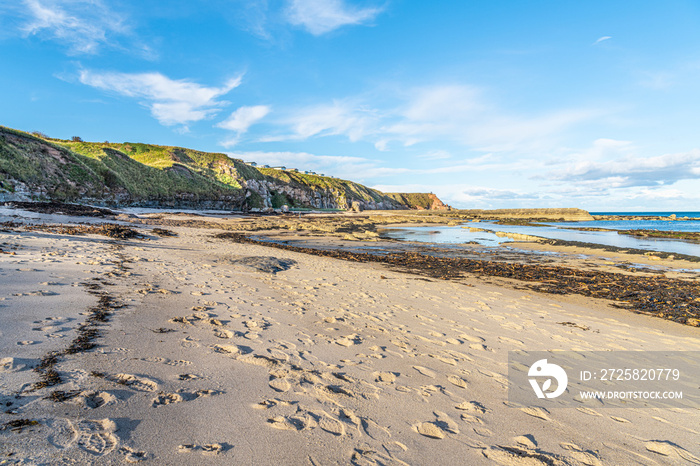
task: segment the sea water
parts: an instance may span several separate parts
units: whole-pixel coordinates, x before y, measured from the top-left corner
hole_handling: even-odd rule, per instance
[[[679,240],[655,238],[642,238],[618,234],[617,230],[641,229],[648,230],[700,232],[700,220],[655,220],[594,221],[588,222],[555,222],[539,223],[535,226],[504,225],[488,222],[467,222],[460,226],[439,226],[407,227],[384,229],[381,234],[386,237],[408,241],[426,242],[442,244],[475,243],[485,246],[496,246],[514,241],[511,239],[497,236],[494,232],[518,233],[552,239],[590,243],[629,249],[635,249],[682,254],[700,257],[700,244]],[[603,228],[611,231],[582,231],[577,228]],[[677,214],[700,217],[700,212],[680,212]],[[484,229],[489,231],[471,231],[463,226]],[[651,216],[656,213],[637,213],[637,215]],[[608,213],[613,215],[618,213]]]

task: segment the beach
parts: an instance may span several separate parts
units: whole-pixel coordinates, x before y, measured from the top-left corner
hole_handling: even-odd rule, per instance
[[[27,214],[17,210],[16,225],[0,230],[0,403],[0,464],[308,464],[492,464],[513,465],[700,464],[700,408],[611,408],[603,405],[548,409],[522,405],[508,400],[508,355],[514,351],[700,351],[700,328],[612,306],[613,301],[571,293],[542,293],[517,283],[471,274],[446,278],[397,268],[381,262],[345,260],[250,242],[232,241],[221,234],[237,228],[218,226],[257,219],[215,219],[181,216],[119,217],[142,235],[132,238],[23,229]],[[582,251],[555,246],[568,267],[608,268],[621,255],[574,260]],[[687,263],[625,255],[624,261],[670,267],[666,277],[687,279]],[[334,229],[347,245],[374,244],[372,234]],[[322,233],[309,238],[301,228],[295,239],[325,241]],[[48,221],[59,224],[61,215],[52,214]],[[62,223],[78,222],[75,217],[65,217]]]

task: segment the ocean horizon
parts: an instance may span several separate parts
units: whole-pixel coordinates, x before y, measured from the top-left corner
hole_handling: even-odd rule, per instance
[[[678,217],[700,217],[700,211],[666,211],[632,212],[621,211],[607,212],[596,212],[590,211],[589,213],[592,215],[609,215],[632,216],[652,216],[667,217],[675,214]]]

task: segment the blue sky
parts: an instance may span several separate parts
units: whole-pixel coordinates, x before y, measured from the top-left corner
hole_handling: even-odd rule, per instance
[[[538,207],[580,207],[590,210],[698,210],[700,205],[700,4],[696,1],[560,1],[278,0],[140,0],[0,0],[0,124],[28,131],[40,131],[54,137],[167,144],[225,153],[247,160],[314,170],[388,191],[432,191],[457,208]]]

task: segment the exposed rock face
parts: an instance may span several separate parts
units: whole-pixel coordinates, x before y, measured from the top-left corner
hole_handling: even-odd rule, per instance
[[[309,207],[319,209],[335,209],[350,210],[354,205],[358,205],[361,210],[391,210],[405,208],[397,202],[393,202],[389,199],[384,199],[379,201],[348,198],[346,193],[338,189],[324,188],[313,188],[309,186],[295,185],[268,178],[263,180],[250,179],[243,182],[246,189],[246,201],[245,208],[252,209],[261,209],[280,208],[284,205],[296,207]]]
[[[0,126],[0,201],[52,200],[114,206],[135,206],[235,210],[261,210],[278,209],[282,206],[347,210],[356,204],[363,210],[390,210],[408,208],[405,204],[373,189],[350,181],[283,170],[259,169],[224,154],[208,153],[188,149],[136,143],[97,143],[48,139]]]
[[[433,193],[386,193],[386,195],[411,209],[422,210],[451,210],[451,207],[445,204]]]

